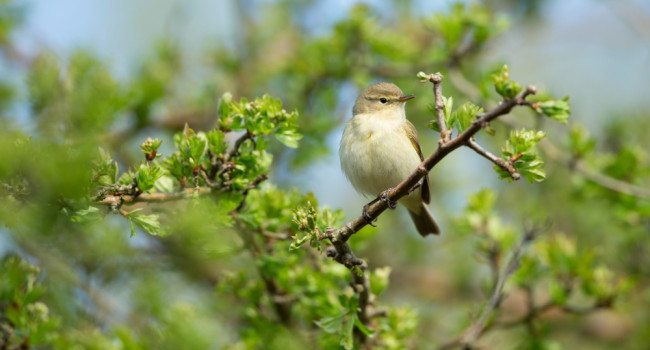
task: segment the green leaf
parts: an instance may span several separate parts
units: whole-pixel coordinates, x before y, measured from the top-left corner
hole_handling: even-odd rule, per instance
[[[130,227],[130,237],[134,237],[136,236],[136,232],[135,225],[133,220],[129,219]]]
[[[579,125],[575,124],[570,128],[569,139],[569,146],[573,153],[577,157],[582,157],[589,152],[594,149],[596,143],[594,138],[582,127]]]
[[[506,162],[511,162],[518,172],[526,178],[528,182],[541,181],[545,180],[545,173],[542,167],[544,163],[536,153],[535,148],[536,144],[545,137],[545,132],[522,129],[520,130],[512,130],[509,138],[506,142],[505,146],[502,150],[502,157]],[[493,167],[498,173],[501,179],[508,179],[512,181],[508,173],[497,166]]]
[[[286,146],[292,148],[298,148],[298,141],[302,138],[301,134],[297,133],[295,129],[284,127],[286,128],[281,128],[276,131],[275,135],[276,139],[282,143]]]
[[[295,235],[292,237],[294,241],[290,244],[289,249],[291,251],[297,250],[298,249],[306,242],[310,240],[310,236],[297,237],[299,236],[297,235]]]
[[[110,184],[114,184],[117,180],[119,172],[118,164],[112,159],[110,155],[107,151],[100,147],[99,148],[99,159],[93,162],[93,184],[103,185]]]
[[[514,98],[518,93],[522,91],[521,85],[513,81],[509,80],[509,70],[507,65],[503,65],[500,71],[496,73],[491,76],[494,83],[494,87],[498,94],[502,96],[506,100]]]
[[[200,164],[207,149],[207,143],[206,139],[197,135],[194,135],[188,138],[188,148],[190,160],[190,164],[193,166],[197,166]]]
[[[160,229],[159,216],[156,214],[151,214],[149,215],[140,215],[131,217],[131,219],[134,223],[140,227],[148,233],[152,235],[161,235]]]
[[[130,220],[131,228],[131,236],[135,236],[135,228],[133,225],[135,224],[149,234],[158,236],[162,234],[159,219],[159,215],[155,214],[145,215],[134,215],[142,210],[142,208],[138,208],[126,214],[126,217]]]
[[[228,144],[225,140],[225,133],[217,129],[213,129],[206,134],[206,138],[208,143],[208,148],[212,153],[213,155],[218,156],[222,155],[228,148]]]
[[[560,306],[565,304],[569,296],[565,287],[561,285],[559,281],[555,280],[551,280],[549,283],[549,292],[552,302],[556,305]]]
[[[347,309],[346,311],[336,316],[332,317],[324,317],[317,321],[314,321],[315,324],[326,332],[333,334],[339,331],[344,320],[347,315]]]
[[[459,133],[462,132],[469,127],[476,118],[477,115],[483,112],[483,109],[469,102],[466,102],[458,109],[454,112],[451,118],[454,124],[449,126],[455,126]]]
[[[432,120],[427,123],[427,127],[437,132],[441,131],[437,118],[437,114],[435,104],[427,104],[427,109],[431,114],[433,116]]]
[[[141,191],[146,192],[150,190],[154,187],[155,183],[163,174],[162,170],[156,165],[152,163],[153,164],[141,164],[139,169],[136,175],[136,183],[138,187]]]
[[[99,209],[90,205],[87,209],[83,209],[76,211],[74,215],[70,218],[72,222],[83,223],[95,221],[102,219],[102,215]]]
[[[570,105],[568,101],[568,96],[560,100],[549,100],[541,102],[537,102],[536,107],[537,105],[536,111],[564,124],[568,123],[568,119],[571,112],[570,109]]]
[[[443,103],[444,105],[443,112],[445,120],[446,125],[451,129],[452,121],[453,99],[453,97],[446,98],[442,96]]]
[[[371,290],[372,294],[379,296],[385,290],[389,283],[389,276],[391,272],[390,266],[384,266],[386,267],[377,268],[369,275]]]
[[[355,322],[349,318],[347,321],[343,323],[341,330],[340,337],[340,345],[344,347],[344,349],[349,350],[353,349],[354,344],[353,339],[353,330]],[[356,313],[353,317],[356,319]]]
[[[363,333],[371,337],[376,333],[374,330],[370,329],[360,321],[358,317],[354,317],[354,325]]]

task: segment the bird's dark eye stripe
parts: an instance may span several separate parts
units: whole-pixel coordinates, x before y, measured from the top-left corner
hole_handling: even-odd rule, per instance
[[[379,99],[381,103],[385,104],[385,102],[386,104],[388,100],[387,99],[382,97],[382,98]]]

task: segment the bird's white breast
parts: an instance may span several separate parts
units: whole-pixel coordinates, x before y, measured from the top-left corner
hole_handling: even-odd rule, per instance
[[[344,131],[339,151],[342,169],[356,190],[370,196],[375,196],[387,189],[395,186],[408,176],[420,163],[420,159],[404,128],[406,121],[403,113],[395,115],[394,111],[388,110],[384,112],[374,113],[372,117],[362,114],[356,115],[348,122]],[[402,201],[408,208],[420,204],[419,189]]]

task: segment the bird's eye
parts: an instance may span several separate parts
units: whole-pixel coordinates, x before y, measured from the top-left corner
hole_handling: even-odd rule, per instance
[[[382,98],[379,99],[382,104],[386,104],[387,103],[387,99],[382,97]]]

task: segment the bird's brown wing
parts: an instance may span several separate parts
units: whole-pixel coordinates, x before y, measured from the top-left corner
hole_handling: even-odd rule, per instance
[[[412,123],[407,120],[404,124],[404,130],[406,133],[414,148],[417,152],[421,160],[423,160],[423,157],[418,137],[416,128],[414,127]],[[421,193],[422,199],[427,205],[430,201],[430,196],[429,179],[428,174],[423,178]]]

